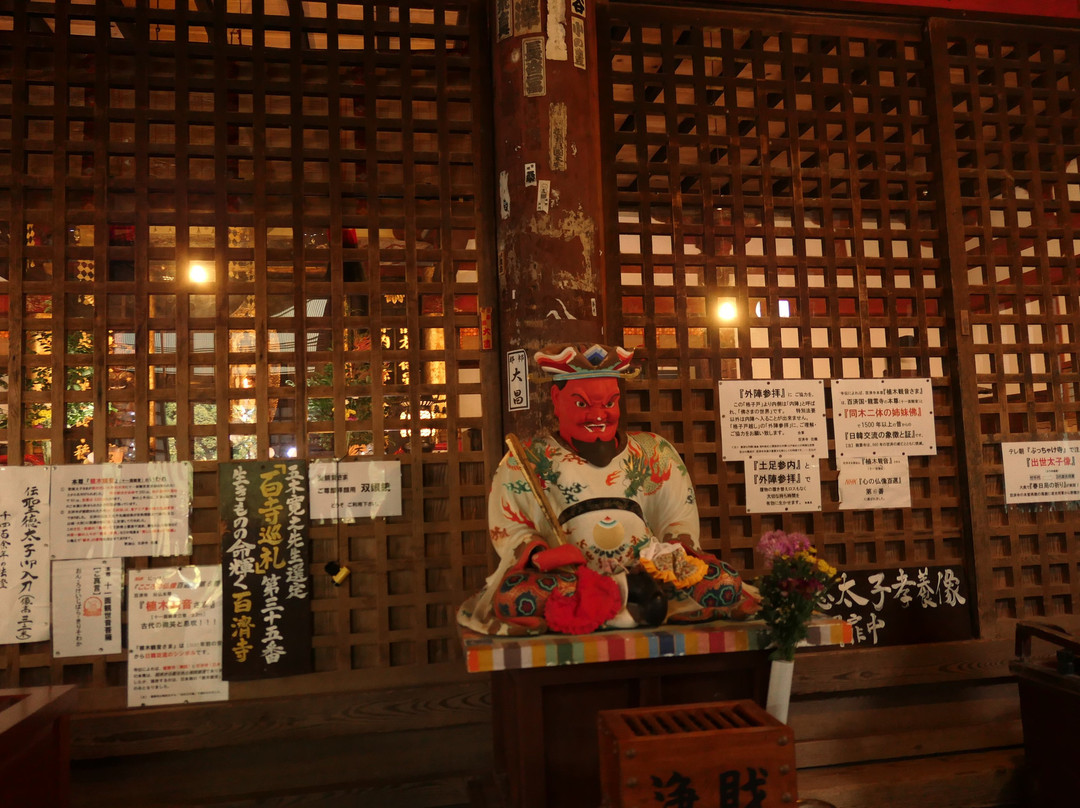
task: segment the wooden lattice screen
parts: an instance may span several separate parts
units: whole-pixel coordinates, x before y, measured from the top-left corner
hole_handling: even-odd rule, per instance
[[[494,353],[480,351],[479,308],[493,305],[488,76],[482,5],[467,0],[401,5],[352,2],[293,4],[140,0],[131,2],[19,3],[0,18],[0,255],[4,391],[0,395],[6,463],[69,464],[84,459],[193,461],[192,557],[130,560],[135,566],[219,562],[217,462],[230,459],[375,457],[402,461],[404,516],[312,528],[316,675],[328,686],[431,679],[462,669],[453,613],[490,570],[485,503],[493,463],[501,454],[498,421],[481,395],[481,379],[498,377]],[[0,687],[75,682],[98,689],[99,705],[122,704],[126,657],[52,659],[48,642],[0,650]],[[338,589],[322,570],[327,560],[347,564],[354,574]]]
[[[831,561],[849,570],[971,562],[956,432],[954,343],[946,321],[950,304],[936,192],[939,181],[933,138],[931,71],[921,26],[664,9],[611,4],[605,63],[611,63],[603,126],[610,151],[606,187],[612,191],[609,250],[622,266],[608,279],[617,332],[628,345],[643,344],[658,367],[628,395],[633,423],[673,438],[686,459],[698,489],[704,544],[745,570],[756,568],[753,547],[763,531],[779,527],[812,535]],[[839,509],[835,460],[822,463],[822,512],[790,515],[748,515],[745,505],[742,464],[720,460],[717,381],[728,379],[877,378],[915,375],[932,378],[938,454],[910,459],[912,507],[871,511]],[[727,325],[717,315],[722,304],[734,304],[738,318]]]
[[[1010,506],[1005,505],[1001,442],[1074,439],[1080,431],[1080,276],[1080,41],[1074,31],[940,22],[931,26],[940,118],[943,161],[956,296],[961,302],[959,337],[971,482],[983,624],[996,626],[998,635],[1010,636],[1014,619],[1074,613],[1080,598],[1080,517],[1074,503]]]

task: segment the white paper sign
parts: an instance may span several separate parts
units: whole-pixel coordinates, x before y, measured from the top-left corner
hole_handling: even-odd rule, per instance
[[[122,650],[121,627],[121,593],[123,562],[117,558],[96,560],[67,560],[54,562],[52,570],[53,590],[52,610],[53,620],[53,657],[67,657],[118,653]]]
[[[228,698],[228,683],[221,679],[222,628],[222,571],[219,565],[129,571],[128,620],[129,641],[127,697],[129,707],[223,700]]]
[[[170,463],[70,465],[53,467],[51,496],[54,514],[53,558],[95,558],[145,556],[174,556],[190,554],[189,514],[191,495],[191,463]]]
[[[836,457],[856,457],[934,455],[937,451],[931,383],[929,379],[906,378],[902,379],[835,379],[831,384]]]
[[[745,461],[746,507],[747,513],[794,512],[821,511],[820,468],[819,459],[810,457],[792,458],[772,458],[758,457]]]
[[[747,460],[755,457],[788,455],[819,458],[828,456],[828,443],[823,380],[782,380],[778,381],[719,381],[722,453],[724,461]]]
[[[1001,443],[1005,489],[1005,502],[1009,504],[1053,500],[1080,500],[1080,480],[1077,470],[1080,465],[1080,443],[1067,441],[1032,441],[1028,442],[1005,442]]]
[[[50,637],[50,542],[49,467],[16,467],[2,466],[0,470],[0,644],[44,641]]]
[[[313,463],[309,465],[309,486],[311,502],[311,518],[336,520],[393,516],[401,515],[401,461],[376,461],[342,462],[334,461],[325,463]]]
[[[529,389],[527,359],[526,350],[520,349],[508,352],[507,357],[508,403],[509,411],[524,410],[529,409]]]
[[[904,508],[912,506],[908,462],[907,458],[886,456],[869,458],[856,457],[837,460],[840,509],[863,509]]]

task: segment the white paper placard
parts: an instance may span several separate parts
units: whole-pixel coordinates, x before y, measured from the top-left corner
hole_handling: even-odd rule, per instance
[[[52,610],[53,622],[53,657],[67,657],[118,653],[122,651],[121,622],[121,597],[123,562],[119,559],[101,559],[97,560],[65,560],[53,562],[52,572],[53,590]]]
[[[745,462],[746,506],[747,513],[794,512],[821,511],[820,470],[819,459],[810,457],[790,458],[774,458],[756,457]]]
[[[311,501],[311,518],[336,520],[380,517],[401,515],[401,461],[375,461],[343,462],[333,461],[309,464],[309,485]]]
[[[1003,462],[1005,493],[1005,502],[1009,504],[1053,500],[1080,500],[1080,477],[1077,472],[1080,462],[1080,442],[1062,441],[1029,441],[1025,442],[1002,442],[1001,447]]]
[[[57,466],[53,468],[51,495],[55,514],[54,525],[53,558],[97,558],[143,556],[177,556],[190,554],[189,516],[191,497],[191,463],[137,463]]]
[[[931,380],[913,378],[891,379],[835,379],[831,385],[836,458],[849,457],[933,455],[937,453]]]
[[[763,456],[827,457],[828,453],[827,425],[825,415],[824,385],[822,380],[772,380],[768,381],[719,381],[722,453],[725,462]]]
[[[840,509],[863,509],[904,508],[912,506],[908,458],[886,456],[867,458],[860,457],[837,459]]]
[[[512,411],[527,410],[529,406],[529,385],[527,363],[527,354],[525,350],[521,349],[508,352],[507,359],[508,409]]]
[[[49,487],[50,468],[37,466],[12,467],[3,465],[0,469],[0,644],[44,641],[50,637],[50,522]]]
[[[222,643],[222,574],[220,564],[128,571],[128,623],[129,641],[127,697],[129,707],[224,700],[228,698],[228,683],[222,679],[221,659]]]

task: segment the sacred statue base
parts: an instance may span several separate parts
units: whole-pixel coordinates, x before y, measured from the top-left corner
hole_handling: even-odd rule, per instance
[[[717,621],[699,625],[598,632],[580,636],[546,635],[524,638],[502,638],[462,631],[468,671],[492,673],[494,753],[497,774],[505,781],[505,804],[517,808],[596,808],[601,802],[598,721],[599,711],[745,699],[764,704],[769,667],[767,639],[762,621]],[[841,645],[853,642],[851,627],[841,620],[821,618],[810,622],[809,646]]]

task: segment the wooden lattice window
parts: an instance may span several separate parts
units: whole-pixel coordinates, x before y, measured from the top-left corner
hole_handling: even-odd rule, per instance
[[[946,326],[949,284],[941,258],[929,66],[923,34],[918,26],[874,24],[652,9],[613,4],[602,30],[611,31],[604,63],[610,67],[603,125],[610,158],[605,184],[610,196],[610,290],[615,331],[627,345],[644,345],[658,366],[628,394],[633,425],[662,433],[679,444],[697,485],[704,543],[747,571],[756,567],[753,546],[764,531],[780,526],[812,534],[832,561],[848,569],[894,568],[919,564],[960,564],[970,561],[956,441],[951,334]],[[870,511],[839,508],[835,460],[822,461],[822,513],[750,516],[745,509],[743,464],[721,461],[717,382],[728,379],[815,379],[901,377],[911,374],[932,379],[938,454],[910,459],[912,507]]]
[[[75,463],[85,459],[192,461],[194,468],[191,559],[134,559],[135,566],[219,563],[217,462],[282,456],[401,460],[404,516],[353,524],[327,523],[312,527],[316,674],[353,687],[357,677],[396,683],[461,668],[453,611],[490,571],[485,492],[502,443],[481,380],[499,377],[494,353],[479,350],[479,308],[494,304],[488,147],[487,73],[483,69],[482,13],[473,2],[312,4],[311,17],[289,10],[302,4],[125,4],[22,4],[0,20],[0,275],[5,462]],[[9,687],[69,682],[100,688],[124,685],[124,658],[52,660],[46,644],[5,647],[0,658],[0,682]],[[322,570],[328,560],[347,564],[355,573],[338,589]]]
[[[938,79],[943,151],[957,293],[963,304],[961,336],[970,416],[969,458],[975,529],[980,536],[979,571],[983,622],[1010,636],[1013,619],[1074,613],[1080,595],[1077,571],[1080,558],[1080,517],[1071,501],[1009,507],[1005,503],[1001,446],[1002,442],[1076,439],[1080,406],[1080,279],[1077,274],[1080,243],[1080,47],[1075,34],[989,25],[973,26],[940,23],[931,28]]]

